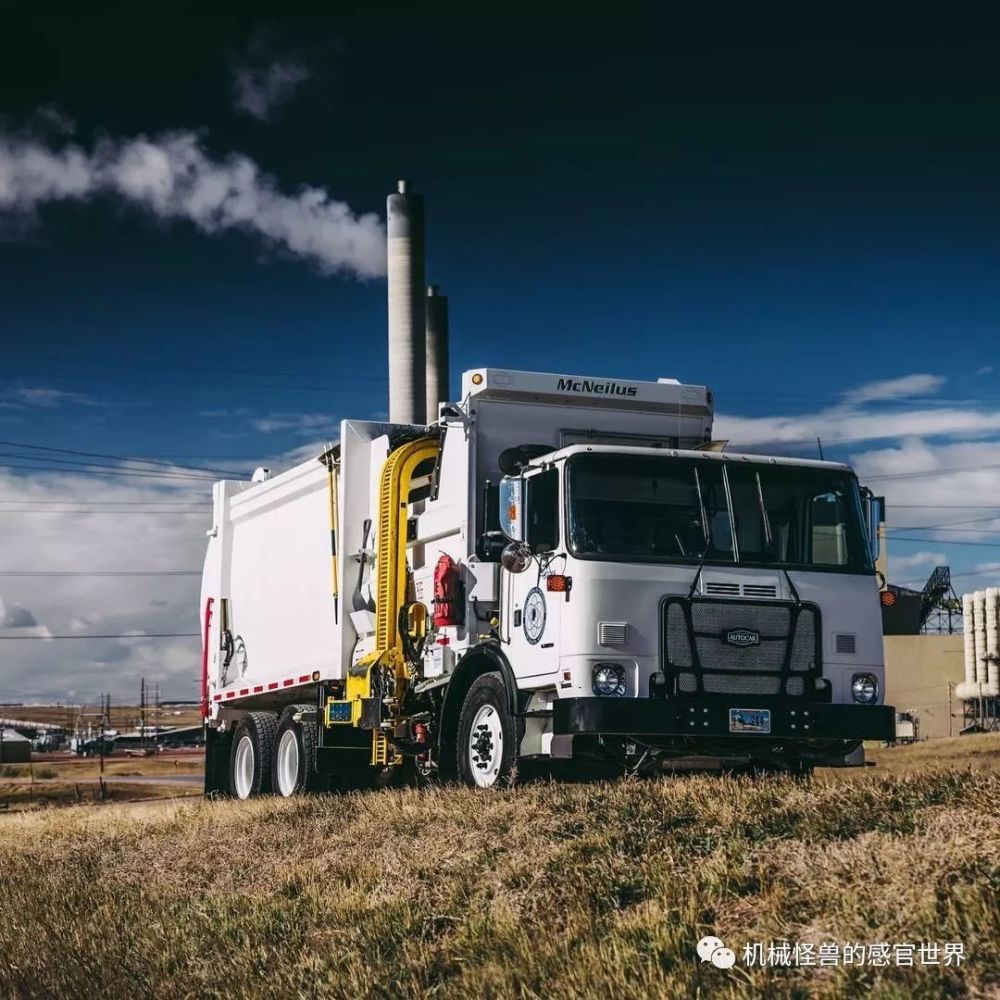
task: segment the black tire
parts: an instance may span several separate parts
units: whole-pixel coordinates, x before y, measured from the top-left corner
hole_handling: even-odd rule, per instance
[[[457,719],[454,766],[459,782],[472,787],[495,787],[509,784],[516,759],[519,742],[517,721],[510,710],[507,690],[501,673],[489,672],[476,677],[466,694]],[[473,733],[474,724],[478,735]]]
[[[229,772],[229,793],[235,798],[246,798],[271,793],[272,762],[277,730],[277,715],[271,712],[252,712],[242,718],[237,725],[233,735]],[[237,779],[238,761],[242,761],[241,754],[247,752],[240,749],[248,744],[252,755],[245,784]]]
[[[271,787],[275,794],[288,796],[305,792],[322,791],[326,784],[316,772],[315,767],[317,738],[315,722],[296,723],[294,715],[301,712],[315,712],[315,706],[300,704],[287,706],[279,718],[275,738],[275,751],[272,756]],[[290,784],[286,784],[287,775],[282,772],[282,743],[288,733],[292,733],[287,739],[294,739],[297,746],[297,764],[294,777]]]

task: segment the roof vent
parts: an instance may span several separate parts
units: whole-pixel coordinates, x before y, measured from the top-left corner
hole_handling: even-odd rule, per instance
[[[598,622],[598,643],[603,646],[620,646],[626,643],[629,626],[627,622]]]

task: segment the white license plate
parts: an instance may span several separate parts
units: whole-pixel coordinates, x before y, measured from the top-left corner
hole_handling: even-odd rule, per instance
[[[730,732],[739,733],[750,733],[769,734],[771,730],[771,713],[769,709],[752,709],[730,708],[729,713],[729,726]]]

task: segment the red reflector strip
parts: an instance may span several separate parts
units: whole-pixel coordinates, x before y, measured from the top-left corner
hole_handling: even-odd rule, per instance
[[[293,678],[290,678],[283,681],[283,686],[286,687],[291,686],[295,683]]]
[[[273,690],[278,688],[278,686],[279,686],[277,682],[272,682],[268,684],[268,690]]]
[[[244,696],[249,694],[249,688],[245,689],[240,690],[240,696]]]
[[[299,683],[306,683],[310,681],[310,675],[303,675],[299,677]]]
[[[222,700],[222,696],[221,694],[217,694],[215,695],[214,696],[214,701],[218,701]]]
[[[230,699],[234,697],[235,697],[236,693],[235,691],[230,691],[225,694],[226,699]]]
[[[259,693],[263,691],[263,685],[258,685],[254,687],[254,693]]]

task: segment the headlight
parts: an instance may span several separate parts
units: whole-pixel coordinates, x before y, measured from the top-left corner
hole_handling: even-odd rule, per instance
[[[625,670],[622,665],[610,663],[599,663],[594,666],[592,687],[595,694],[599,696],[615,696],[620,697],[624,696],[626,691],[625,680]]]
[[[877,677],[869,673],[854,674],[852,680],[852,695],[855,702],[870,705],[877,702],[879,694],[879,686]]]

